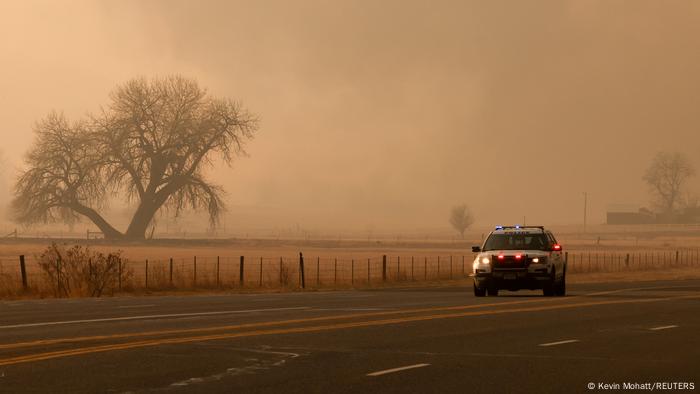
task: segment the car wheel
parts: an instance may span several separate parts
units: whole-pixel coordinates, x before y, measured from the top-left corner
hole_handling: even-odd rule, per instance
[[[550,280],[546,283],[544,284],[543,291],[543,295],[547,297],[549,297],[554,296],[555,292],[555,283],[556,273],[553,269],[552,274]]]
[[[498,288],[492,287],[488,287],[487,290],[488,296],[498,296],[498,292],[499,292]]]
[[[564,272],[561,279],[557,285],[555,289],[555,295],[558,296],[565,296],[566,294],[566,276],[565,272]]]
[[[473,286],[474,294],[477,297],[484,297],[486,294],[486,289],[484,288],[477,287],[475,283]]]

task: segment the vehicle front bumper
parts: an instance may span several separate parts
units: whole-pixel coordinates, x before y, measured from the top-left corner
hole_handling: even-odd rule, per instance
[[[525,289],[541,289],[551,282],[551,275],[547,267],[535,270],[520,269],[498,270],[490,272],[478,272],[473,275],[474,282],[477,287],[484,288],[493,288],[514,290]]]

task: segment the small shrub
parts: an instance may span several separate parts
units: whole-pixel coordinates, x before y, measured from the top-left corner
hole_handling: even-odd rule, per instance
[[[125,267],[122,263],[121,251],[105,254],[80,245],[71,246],[52,243],[37,259],[38,265],[56,296],[82,296],[99,297],[108,289],[114,290],[120,280],[120,273],[122,283],[134,275],[129,268]]]

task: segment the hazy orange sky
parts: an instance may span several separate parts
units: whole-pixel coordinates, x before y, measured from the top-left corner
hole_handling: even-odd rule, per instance
[[[248,146],[250,157],[238,160],[232,169],[218,168],[213,175],[229,190],[230,226],[287,226],[298,223],[311,228],[358,228],[399,229],[448,227],[449,206],[465,201],[472,208],[479,224],[522,222],[550,224],[581,223],[583,191],[589,192],[590,223],[602,223],[608,204],[648,205],[649,197],[641,175],[655,153],[662,150],[683,152],[699,167],[700,128],[700,3],[692,1],[379,1],[2,1],[0,5],[0,148],[7,164],[0,186],[0,201],[7,202],[7,189],[33,139],[32,124],[52,109],[62,110],[73,119],[100,108],[113,86],[135,76],[155,76],[176,73],[195,78],[213,94],[237,99],[262,118],[259,135]]]

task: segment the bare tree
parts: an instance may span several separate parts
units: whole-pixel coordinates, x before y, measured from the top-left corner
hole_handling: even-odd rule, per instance
[[[449,221],[453,228],[457,230],[460,234],[461,238],[464,239],[464,233],[467,228],[470,227],[474,220],[473,216],[468,208],[466,204],[462,204],[452,207],[450,214]]]
[[[28,169],[21,175],[16,185],[13,205],[17,221],[24,223],[45,222],[59,220],[70,222],[86,216],[109,238],[143,239],[157,211],[167,209],[176,216],[186,208],[207,209],[211,223],[215,224],[224,208],[222,188],[207,179],[204,172],[218,158],[229,166],[236,155],[245,154],[243,147],[246,140],[252,138],[257,128],[257,119],[235,102],[211,97],[195,81],[178,76],[152,80],[134,79],[118,87],[111,93],[109,105],[88,119],[71,124],[61,115],[53,113],[36,124],[37,143],[27,157]],[[126,230],[121,232],[108,223],[100,213],[111,196],[124,196],[127,201],[135,203],[136,209]]]
[[[0,148],[0,202],[3,206],[0,206],[0,211],[4,210],[4,202],[5,202],[8,195],[7,181],[8,167],[3,151]]]
[[[670,214],[681,204],[683,197],[683,193],[687,180],[696,173],[690,162],[686,157],[679,153],[659,152],[652,161],[643,178],[648,184],[656,205],[663,213]]]

